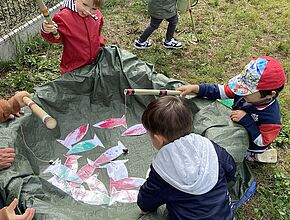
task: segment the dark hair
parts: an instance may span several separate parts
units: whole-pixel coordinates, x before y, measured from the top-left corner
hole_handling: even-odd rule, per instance
[[[261,98],[263,98],[267,96],[267,95],[271,95],[273,90],[274,92],[275,90],[276,94],[274,98],[276,98],[283,89],[284,87],[284,85],[279,88],[271,90],[259,90],[260,94],[261,94]]]
[[[142,124],[150,133],[162,135],[164,137],[170,142],[174,141],[174,140],[184,136],[191,133],[192,129],[192,113],[189,109],[180,98],[173,96],[165,96],[151,102],[147,107],[144,112],[142,116]]]

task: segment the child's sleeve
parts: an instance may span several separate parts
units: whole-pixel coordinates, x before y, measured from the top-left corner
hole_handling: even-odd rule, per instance
[[[261,124],[259,127],[252,117],[248,114],[246,114],[238,123],[244,126],[248,133],[251,140],[258,146],[263,147],[267,146],[273,142],[277,137],[283,125],[279,124]]]
[[[43,26],[41,26],[41,36],[46,40],[53,43],[62,43],[63,33],[64,33],[66,28],[64,23],[60,15],[59,14],[55,14],[54,18],[53,16],[53,21],[57,24],[58,28],[57,29],[58,32],[60,37],[57,39],[54,37],[52,33],[48,33],[43,30]]]
[[[164,191],[163,183],[164,181],[156,172],[152,166],[151,165],[151,170],[149,174],[149,176],[146,181],[141,187],[139,191],[137,203],[140,208],[143,212],[154,212],[161,205],[166,203],[166,194]]]
[[[3,122],[7,120],[10,114],[15,114],[20,111],[20,106],[18,102],[16,101],[14,97],[13,97],[8,100],[8,101],[1,99],[0,102],[0,122]]]
[[[219,158],[219,162],[220,162],[223,169],[224,170],[227,181],[227,182],[231,181],[235,179],[236,168],[236,164],[232,156],[223,148],[217,144],[213,142],[212,142],[214,145],[217,152]]]
[[[225,99],[234,98],[235,95],[231,90],[227,84],[223,85],[215,84],[210,84],[204,83],[199,85],[199,93],[198,95],[202,97],[206,97],[211,100],[221,99]]]

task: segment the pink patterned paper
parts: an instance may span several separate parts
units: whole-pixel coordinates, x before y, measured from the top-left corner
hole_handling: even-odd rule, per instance
[[[69,149],[71,149],[72,145],[80,141],[86,134],[88,130],[89,126],[89,124],[84,124],[71,132],[66,136],[65,140],[62,140],[58,139],[57,142],[58,142],[64,146]]]
[[[137,125],[132,126],[126,130],[126,131],[122,133],[122,136],[137,136],[145,134],[147,132],[143,125],[141,124],[135,124]]]
[[[69,168],[74,172],[76,173],[78,169],[78,164],[77,160],[83,156],[77,155],[69,155],[65,154],[63,155],[67,158],[64,164],[65,166]]]
[[[118,145],[114,147],[112,147],[107,150],[95,160],[94,165],[95,167],[99,167],[102,164],[107,163],[117,158],[125,152],[123,151],[128,149],[121,143],[123,142],[118,141]]]
[[[129,177],[127,178],[121,179],[117,181],[115,181],[112,179],[110,179],[110,190],[112,191],[113,189],[120,190],[128,190],[137,188],[144,184],[146,180],[142,178],[133,177]]]
[[[120,126],[122,126],[126,128],[127,128],[127,125],[125,115],[124,115],[120,118],[110,118],[108,119],[95,124],[96,125],[92,125],[95,127],[100,128],[112,128]]]

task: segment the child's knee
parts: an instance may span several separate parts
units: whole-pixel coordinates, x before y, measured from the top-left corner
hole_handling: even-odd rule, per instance
[[[159,28],[160,24],[161,23],[155,23],[151,22],[150,25],[151,28],[155,30]]]
[[[175,26],[177,25],[178,21],[179,20],[177,15],[169,19],[166,20],[168,21],[170,25]]]

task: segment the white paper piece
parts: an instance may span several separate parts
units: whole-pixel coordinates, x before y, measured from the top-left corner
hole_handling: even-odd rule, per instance
[[[95,160],[94,165],[95,167],[99,167],[99,165],[103,164],[115,159],[124,153],[125,150],[129,150],[121,143],[123,142],[118,141],[118,145],[110,148],[102,154]]]
[[[144,134],[148,132],[147,131],[142,124],[137,124],[133,126],[132,126],[126,130],[126,131],[122,133],[122,136],[139,136]]]
[[[112,178],[110,182],[110,187],[111,189],[120,190],[128,190],[137,188],[144,184],[146,180],[142,178],[134,177],[130,177],[122,179],[121,179],[117,181],[112,181]]]
[[[85,181],[86,182],[88,186],[91,191],[97,191],[103,194],[108,195],[108,192],[104,184],[97,178],[99,176],[95,174],[94,174]]]
[[[54,163],[54,164],[49,166],[43,173],[47,173],[49,172],[63,180],[68,181],[79,183],[81,183],[83,182],[76,173],[75,173],[67,167],[61,164],[61,162],[58,158]]]
[[[94,172],[96,168],[94,165],[94,162],[87,158],[87,162],[89,162],[81,168],[79,170],[77,173],[81,180],[85,181],[86,180],[93,175]]]
[[[110,206],[116,202],[123,203],[132,203],[137,202],[137,199],[139,191],[137,190],[123,190],[119,191],[113,190],[113,192],[111,196],[111,200],[109,204],[109,206]]]
[[[72,154],[79,153],[91,150],[98,146],[99,146],[104,148],[104,146],[100,140],[95,134],[93,139],[83,141],[78,143],[71,148],[67,153],[68,154]]]
[[[87,190],[82,186],[78,187],[80,188],[73,188],[72,191],[72,195],[75,200],[85,202],[83,203],[94,205],[108,205],[110,202],[110,198],[108,195],[100,193],[101,192]]]
[[[67,158],[64,164],[64,165],[70,169],[74,172],[76,173],[78,169],[78,162],[77,160],[83,156],[77,155],[71,155],[65,154],[63,155]]]
[[[66,181],[62,180],[56,176],[54,176],[46,181],[50,182],[53,185],[60,189],[64,192],[70,195],[72,194],[72,188]]]
[[[112,161],[106,165],[107,172],[109,177],[113,179],[115,181],[129,177],[128,176],[128,171],[125,165],[125,164],[128,160],[128,159],[126,160],[122,160]]]
[[[58,139],[57,142],[58,142],[64,146],[69,149],[71,149],[72,145],[80,141],[86,134],[88,130],[89,126],[89,124],[84,124],[71,132],[66,136],[65,140],[62,140]]]

